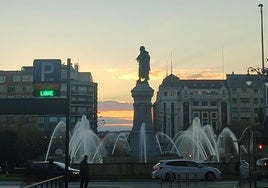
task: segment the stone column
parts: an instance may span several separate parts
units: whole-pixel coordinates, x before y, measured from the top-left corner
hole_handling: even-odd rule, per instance
[[[134,102],[133,107],[134,105],[134,110],[133,127],[129,136],[130,150],[130,155],[133,157],[138,157],[142,158],[145,157],[140,155],[145,155],[140,153],[140,143],[141,127],[144,122],[145,125],[145,131],[146,153],[146,157],[148,157],[148,159],[153,156],[158,156],[160,155],[160,151],[156,141],[155,132],[152,127],[152,106],[151,99],[153,95],[154,91],[149,85],[148,82],[137,82],[136,86],[131,91]]]

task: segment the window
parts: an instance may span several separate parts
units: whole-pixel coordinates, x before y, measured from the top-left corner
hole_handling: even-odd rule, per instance
[[[212,124],[213,130],[217,130],[217,121],[212,121]]]
[[[77,87],[75,86],[71,86],[71,93],[76,94],[77,94]]]
[[[200,113],[198,112],[193,112],[193,117],[200,117]]]
[[[76,108],[74,107],[71,108],[71,113],[76,113]]]
[[[259,102],[258,98],[254,98],[254,104],[260,104],[257,102]]]
[[[237,98],[232,98],[232,102],[233,104],[237,104]]]
[[[21,80],[23,82],[32,82],[33,81],[33,77],[30,75],[22,75]]]
[[[193,101],[193,106],[199,106],[199,101]]]
[[[207,119],[208,117],[208,112],[202,112],[202,118]]]
[[[247,93],[247,89],[246,88],[242,88],[241,91],[243,93]]]
[[[23,94],[25,92],[30,92],[30,87],[28,86],[23,86],[22,89]]]
[[[217,105],[216,101],[211,101],[210,104],[212,106],[216,106]]]
[[[255,93],[253,94],[258,94],[258,89],[256,88],[254,88],[253,92]]]
[[[77,110],[78,113],[81,114],[87,114],[87,107],[78,107]]]
[[[167,92],[166,91],[163,93],[165,97],[166,95],[167,97]]]
[[[78,89],[78,93],[81,94],[86,94],[87,92],[87,87],[85,86],[79,86]]]
[[[205,126],[209,124],[208,121],[203,121],[203,124],[201,125]]]
[[[237,89],[232,89],[232,94],[236,94],[237,93]]]
[[[212,112],[211,114],[211,118],[215,119],[216,117],[217,119],[217,112]]]
[[[86,97],[80,97],[76,100],[79,101],[87,101],[90,100]]]
[[[240,103],[250,103],[250,98],[240,98]]]
[[[257,114],[259,113],[259,108],[254,108],[254,113]]]
[[[202,101],[202,106],[208,106],[208,102],[206,101]]]
[[[237,113],[238,112],[238,108],[237,107],[233,107],[235,108],[232,108],[233,113]]]
[[[171,166],[187,166],[186,163],[186,161],[169,161],[171,162],[167,162],[166,165]]]
[[[195,167],[199,168],[200,164],[190,161],[188,161],[187,164],[188,167]]]
[[[15,87],[13,86],[8,86],[7,89],[7,93],[10,94],[14,94],[15,92]]]
[[[7,76],[0,76],[0,83],[5,83],[6,77]]]
[[[13,82],[21,82],[21,76],[19,75],[14,75],[13,78]]]
[[[240,112],[243,113],[249,113],[250,112],[250,108],[246,107],[242,107],[241,109],[240,107]]]

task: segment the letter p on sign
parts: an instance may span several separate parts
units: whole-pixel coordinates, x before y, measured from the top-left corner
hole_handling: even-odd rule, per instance
[[[53,63],[51,62],[43,62],[41,65],[41,82],[52,81],[53,83],[53,77],[48,76],[51,75],[52,75],[55,69]]]

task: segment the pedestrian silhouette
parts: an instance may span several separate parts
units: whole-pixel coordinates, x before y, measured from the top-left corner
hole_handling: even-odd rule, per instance
[[[84,157],[80,164],[80,188],[87,188],[88,184],[89,174],[89,165],[87,161],[88,157],[87,155],[84,155]]]

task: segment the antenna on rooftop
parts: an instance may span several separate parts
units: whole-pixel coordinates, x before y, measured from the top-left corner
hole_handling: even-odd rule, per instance
[[[223,45],[222,47],[222,74],[224,80],[224,56]]]
[[[173,64],[172,59],[172,50],[171,52],[171,75],[173,73],[172,70],[172,62]]]
[[[166,78],[168,75],[168,60],[166,60]]]

